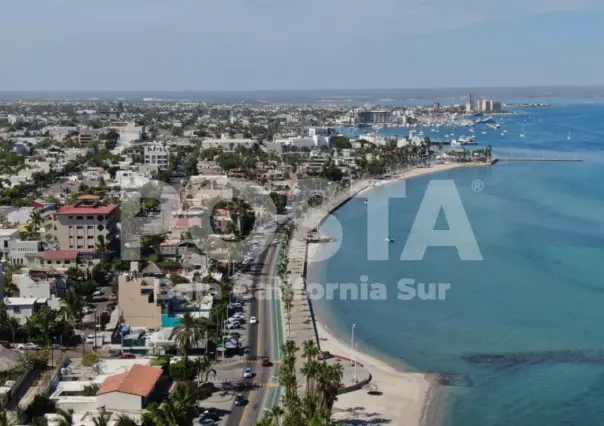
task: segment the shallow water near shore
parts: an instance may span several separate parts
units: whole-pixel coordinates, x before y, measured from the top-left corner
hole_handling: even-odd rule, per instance
[[[518,115],[502,118],[502,129],[508,129],[507,137],[489,129],[482,137],[499,155],[526,154],[552,156],[578,156],[587,160],[583,163],[501,163],[491,168],[463,168],[393,183],[363,195],[389,209],[389,233],[395,241],[389,245],[389,261],[367,261],[367,252],[380,248],[367,243],[367,208],[362,198],[353,199],[333,214],[343,229],[342,245],[336,255],[324,262],[314,264],[309,279],[314,282],[358,283],[363,275],[388,287],[387,300],[322,300],[314,302],[319,316],[344,340],[349,338],[352,323],[362,351],[370,349],[384,355],[396,367],[410,366],[419,371],[459,374],[470,379],[472,387],[448,387],[432,419],[445,425],[600,425],[604,423],[604,364],[586,359],[581,350],[604,349],[601,327],[604,320],[604,284],[601,279],[604,240],[604,166],[604,125],[598,118],[604,116],[604,104],[576,104],[522,111]],[[422,261],[403,261],[399,259],[429,181],[433,179],[453,179],[482,254],[483,261],[460,261],[456,248],[429,248]],[[397,282],[404,277],[427,283],[451,283],[446,300],[398,300]],[[506,364],[475,364],[463,358],[468,355],[530,353],[538,351],[544,355]],[[572,351],[564,362],[548,355],[549,351]],[[335,228],[333,221],[326,221],[320,231],[330,234]],[[436,229],[447,229],[447,222],[442,214],[437,221]],[[479,180],[485,185],[479,192],[472,183]],[[566,140],[570,130],[573,140]]]

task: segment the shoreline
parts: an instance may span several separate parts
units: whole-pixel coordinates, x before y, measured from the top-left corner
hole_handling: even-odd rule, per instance
[[[356,358],[370,373],[372,377],[370,383],[371,388],[377,387],[380,395],[366,395],[366,388],[339,395],[335,405],[333,417],[335,421],[357,420],[373,422],[378,418],[384,423],[403,426],[428,426],[435,421],[436,414],[439,403],[440,386],[426,374],[421,372],[404,371],[394,367],[384,360],[386,354],[379,355],[379,350],[376,355],[357,350],[353,352],[340,336],[329,328],[329,321],[317,316],[316,304],[312,306],[311,301],[307,299],[319,347],[324,351]],[[360,181],[344,200],[334,200],[335,206],[326,208],[320,218],[310,217],[311,226],[315,222],[317,229],[327,217],[351,199],[386,185],[403,180],[462,167],[489,167],[490,163],[448,163],[410,169],[397,174],[390,179],[378,181]],[[305,282],[312,268],[313,260],[321,250],[320,244],[305,243],[305,265],[304,278]],[[372,399],[371,408],[365,413],[368,397]]]

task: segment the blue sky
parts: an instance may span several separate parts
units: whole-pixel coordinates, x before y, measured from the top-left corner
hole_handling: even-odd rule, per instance
[[[471,86],[604,85],[604,56],[598,42],[604,38],[604,1],[597,0],[257,0],[0,0],[0,90],[213,90],[415,88]]]

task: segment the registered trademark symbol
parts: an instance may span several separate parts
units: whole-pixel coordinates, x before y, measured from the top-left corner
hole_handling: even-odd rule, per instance
[[[480,180],[474,180],[471,185],[472,190],[475,192],[481,192],[484,188],[484,183]]]

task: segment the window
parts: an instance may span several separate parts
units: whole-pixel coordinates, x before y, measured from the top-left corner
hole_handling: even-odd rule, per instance
[[[88,248],[89,249],[95,249],[95,246],[94,245],[90,245],[89,243]]]
[[[13,313],[18,314],[22,313],[21,312],[21,308],[17,306],[14,306],[13,309]]]
[[[103,231],[104,227],[104,226],[99,224],[97,228],[98,228],[99,231]]]
[[[89,240],[93,239],[95,237],[92,235],[88,235],[87,238]]]
[[[76,219],[79,220],[83,220],[83,216],[77,216]]]
[[[8,248],[8,240],[5,240],[4,243],[4,248]]]
[[[71,264],[70,263],[70,260],[66,260],[63,262],[67,265]]]
[[[78,245],[77,247],[78,249],[82,249],[85,247],[82,245]]]
[[[94,226],[92,225],[88,225],[87,228],[89,230],[93,230]]]
[[[103,219],[103,215],[98,215],[97,219],[100,221],[104,220]]]
[[[74,247],[73,243],[72,245],[71,243],[69,246],[70,249],[73,249]]]
[[[79,230],[83,230],[83,226],[77,226],[78,231]]]
[[[87,216],[87,220],[93,220],[94,217],[92,216]]]
[[[78,236],[77,239],[79,240],[83,239],[83,236]]]
[[[68,219],[73,219],[73,216],[69,215],[71,216],[68,216]]]

